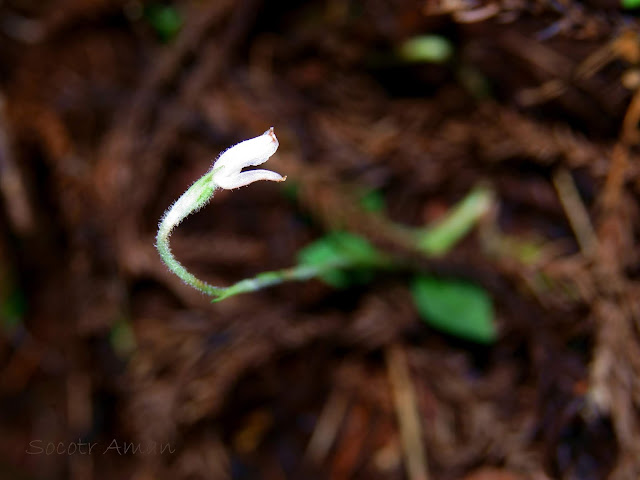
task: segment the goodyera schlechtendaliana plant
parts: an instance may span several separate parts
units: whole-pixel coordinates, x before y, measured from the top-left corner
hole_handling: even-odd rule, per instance
[[[184,267],[172,254],[169,243],[169,239],[173,229],[177,226],[190,214],[199,210],[207,204],[217,189],[233,189],[245,186],[257,181],[263,180],[281,182],[287,179],[276,172],[261,169],[242,171],[243,168],[260,165],[266,162],[277,150],[279,143],[271,126],[264,134],[237,144],[224,151],[218,158],[209,171],[192,185],[165,213],[160,222],[156,240],[156,247],[162,259],[169,269],[179,277],[187,284],[216,299],[225,296],[226,288],[213,286],[197,278]]]
[[[271,127],[262,135],[242,142],[224,151],[206,174],[198,180],[166,211],[160,222],[156,240],[156,246],[162,259],[171,271],[189,285],[212,297],[216,302],[238,294],[255,291],[270,286],[289,281],[300,281],[318,277],[326,279],[337,271],[359,267],[381,269],[393,268],[395,264],[387,255],[374,248],[366,239],[344,232],[340,235],[335,234],[319,240],[299,254],[299,263],[287,269],[259,273],[255,277],[242,280],[228,287],[213,286],[199,279],[189,272],[172,254],[169,243],[171,232],[189,215],[205,206],[218,188],[235,189],[262,180],[281,182],[287,178],[272,171],[262,169],[242,171],[245,167],[261,165],[275,153],[278,147],[278,141]],[[396,230],[407,232],[410,243],[416,250],[428,256],[441,255],[453,247],[487,211],[491,205],[491,192],[481,187],[472,191],[441,221],[434,225],[409,231],[405,228],[396,226]]]

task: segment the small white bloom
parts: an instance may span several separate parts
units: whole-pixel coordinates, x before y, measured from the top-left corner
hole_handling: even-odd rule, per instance
[[[260,169],[241,172],[242,168],[260,165],[268,160],[276,151],[279,144],[272,127],[262,135],[242,142],[229,148],[222,153],[212,167],[214,173],[212,181],[218,186],[224,189],[232,189],[242,187],[257,181],[264,180],[281,182],[287,178],[272,171]]]

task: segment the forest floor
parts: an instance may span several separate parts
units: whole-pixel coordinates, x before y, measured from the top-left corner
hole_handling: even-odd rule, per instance
[[[0,477],[19,479],[236,479],[583,480],[640,478],[640,131],[640,29],[632,11],[605,0],[441,0],[218,1],[53,0],[48,2],[0,0]],[[303,247],[333,231],[350,231],[403,262],[406,268],[378,273],[339,289],[317,280],[282,285],[215,303],[179,281],[161,263],[153,244],[161,213],[230,145],[263,132],[273,125],[281,145],[267,167],[289,177],[284,184],[265,183],[217,194],[209,206],[185,222],[172,238],[175,257],[213,285],[227,285],[260,272],[290,267]],[[470,283],[491,298],[496,339],[485,343],[465,339],[422,318],[409,285],[417,274]],[[476,187],[491,192],[491,204],[468,235],[441,256],[426,255],[399,241],[392,224],[414,229],[437,221]],[[126,444],[142,447],[138,452],[121,452]]]

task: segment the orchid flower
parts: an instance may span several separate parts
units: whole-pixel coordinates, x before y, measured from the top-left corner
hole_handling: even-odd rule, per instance
[[[224,151],[214,164],[212,170],[216,172],[213,181],[223,189],[232,189],[241,187],[260,180],[264,180],[282,182],[285,178],[275,172],[261,169],[242,172],[242,168],[264,164],[276,151],[279,144],[272,127],[262,135],[242,142]]]
[[[242,171],[245,167],[257,166],[266,162],[276,151],[279,144],[272,127],[262,135],[239,143],[226,150],[222,153],[208,172],[191,186],[164,214],[160,222],[156,240],[156,247],[162,259],[169,269],[186,283],[203,292],[214,297],[218,297],[224,292],[224,288],[210,285],[191,274],[172,254],[169,243],[169,238],[173,229],[177,226],[190,214],[197,211],[206,205],[218,188],[231,189],[242,187],[261,180],[282,182],[287,179],[275,172],[261,169]]]

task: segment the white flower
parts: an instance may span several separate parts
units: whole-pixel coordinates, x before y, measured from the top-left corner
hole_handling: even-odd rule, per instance
[[[212,181],[218,186],[224,189],[232,189],[242,187],[257,181],[264,180],[281,182],[287,178],[272,171],[260,169],[255,170],[241,171],[245,167],[260,165],[268,160],[276,151],[279,144],[272,127],[260,136],[246,140],[231,147],[222,153],[212,167],[213,175]]]

